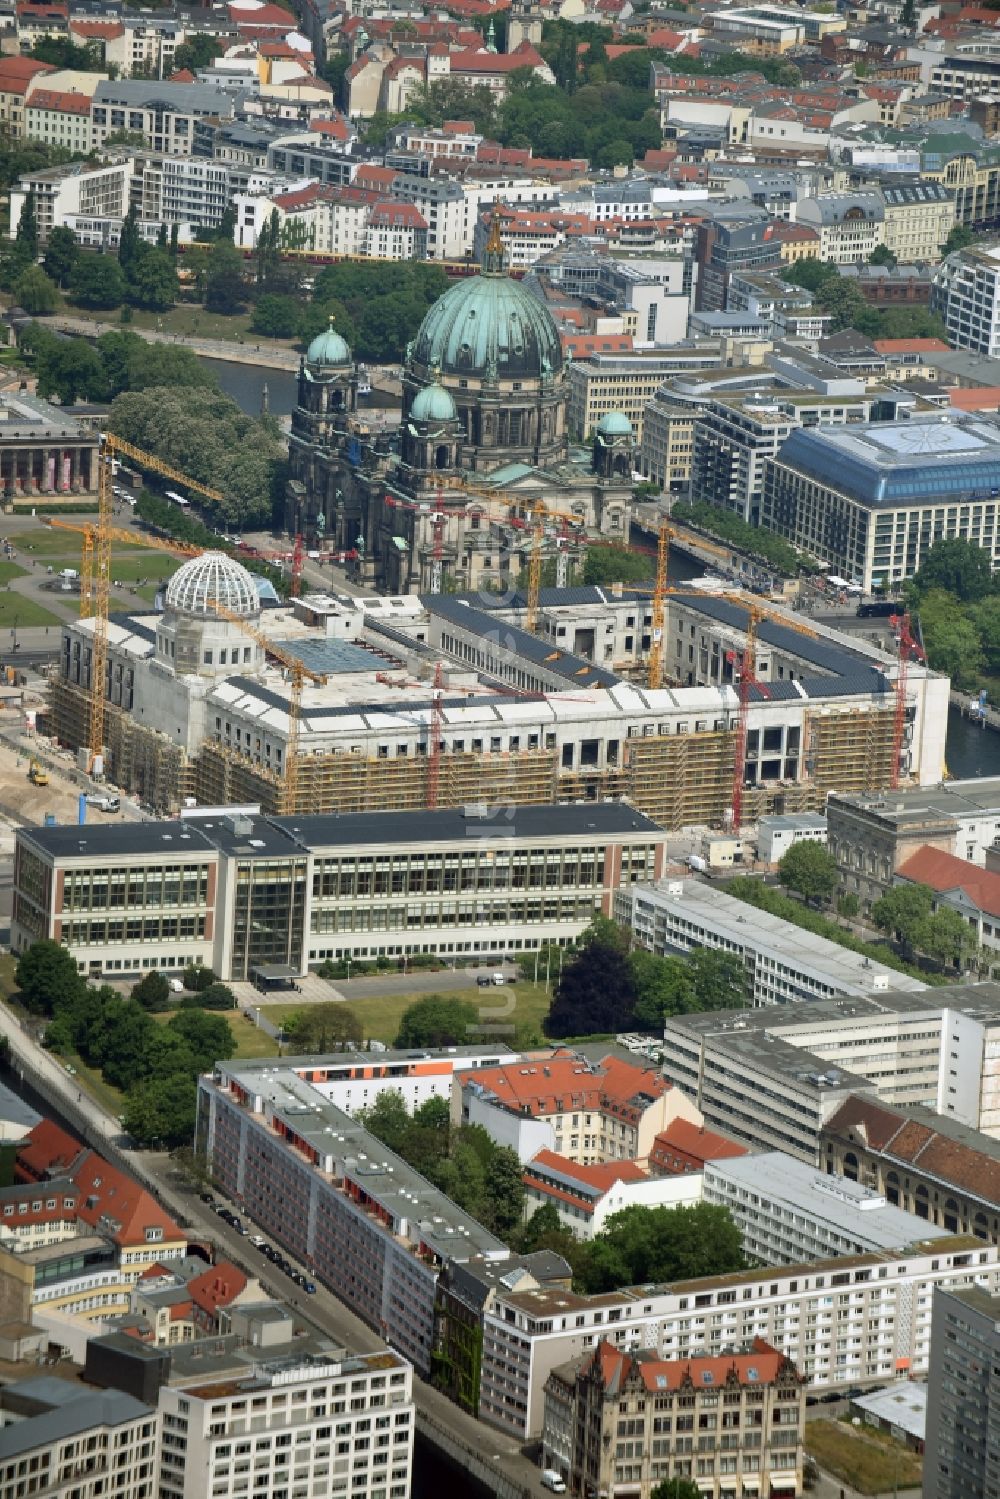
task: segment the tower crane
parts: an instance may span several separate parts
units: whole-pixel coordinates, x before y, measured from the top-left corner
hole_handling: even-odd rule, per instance
[[[97,526],[93,523],[72,523],[52,517],[42,517],[42,524],[50,528],[71,532],[82,536],[81,581],[81,613],[85,618],[92,610],[93,566],[97,537]],[[180,557],[193,557],[199,555],[204,549],[178,540],[143,535],[120,527],[110,527],[108,533],[110,541],[145,549],[159,550]],[[83,612],[86,604],[87,613]]]
[[[89,751],[89,770],[100,771],[104,745],[105,713],[105,681],[107,666],[108,625],[111,547],[113,527],[113,469],[116,455],[121,455],[208,498],[218,501],[224,498],[219,491],[191,479],[178,469],[112,433],[101,433],[98,446],[98,515],[92,546],[89,584],[85,590],[81,579],[81,615],[93,618],[90,706],[88,743]]]
[[[301,659],[278,645],[242,615],[215,601],[211,606],[220,617],[235,625],[262,647],[265,653],[280,663],[289,673],[291,684],[289,704],[289,728],[285,754],[281,812],[286,815],[294,815],[297,809],[298,753],[303,688],[306,679],[317,685],[325,685],[327,677],[306,666]]]

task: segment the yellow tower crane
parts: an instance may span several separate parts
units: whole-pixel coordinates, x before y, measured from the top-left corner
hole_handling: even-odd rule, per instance
[[[257,643],[268,654],[287,669],[291,682],[291,691],[289,703],[289,728],[284,763],[281,812],[285,815],[294,815],[297,809],[298,749],[303,688],[306,679],[318,685],[325,685],[327,677],[308,668],[297,656],[279,646],[248,620],[220,603],[215,602],[211,605],[219,616],[234,624]]]
[[[85,541],[84,558],[86,577],[81,575],[81,616],[93,618],[89,735],[89,770],[94,771],[101,766],[104,744],[109,601],[111,578],[111,546],[115,529],[113,522],[113,467],[116,455],[121,455],[208,498],[218,501],[224,498],[219,491],[191,479],[179,470],[112,433],[101,433],[98,449],[98,517],[89,551]]]

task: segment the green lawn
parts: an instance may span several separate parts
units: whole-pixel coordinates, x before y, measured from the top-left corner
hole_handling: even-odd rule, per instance
[[[277,1043],[268,1033],[251,1022],[245,1020],[236,1012],[207,1012],[224,1014],[229,1024],[236,1047],[235,1055],[244,1058],[253,1058],[277,1055]],[[178,1011],[153,1012],[152,1018],[159,1023],[164,1024],[172,1018]]]
[[[14,562],[4,559],[0,561],[0,587],[7,584],[14,578],[26,575],[28,570]]]
[[[17,960],[11,953],[2,953],[0,957],[0,997],[8,1001],[17,991],[15,976],[17,965]]]
[[[0,596],[0,629],[8,630],[13,628],[15,620],[18,628],[33,626],[49,626],[62,624],[61,618],[43,607],[32,598],[9,592],[2,592]]]
[[[869,1496],[892,1492],[897,1484],[900,1490],[918,1486],[922,1478],[922,1461],[919,1456],[873,1427],[865,1425],[856,1428],[848,1422],[819,1419],[806,1422],[805,1447],[818,1464],[838,1480]]]
[[[199,304],[181,303],[165,313],[155,313],[137,309],[133,311],[132,322],[126,326],[138,331],[149,330],[208,339],[239,341],[255,346],[259,343],[264,347],[294,347],[291,340],[273,340],[250,331],[250,311],[230,316],[206,312]],[[98,318],[101,322],[117,320],[117,313]],[[75,310],[67,305],[67,313],[72,314]]]
[[[55,1060],[61,1065],[68,1063],[75,1067],[77,1076],[73,1079],[81,1090],[85,1090],[95,1100],[116,1120],[123,1111],[124,1103],[124,1094],[107,1083],[100,1072],[84,1063],[77,1053],[69,1052],[64,1055],[53,1053]]]
[[[552,1002],[543,985],[519,982],[499,988],[444,991],[446,998],[460,998],[480,1007],[481,1023],[491,1026],[515,1025],[520,1035],[542,1038],[542,1021]],[[366,1037],[392,1045],[398,1032],[401,1018],[407,1008],[426,996],[421,993],[409,993],[372,996],[347,1002],[362,1024]],[[275,1004],[262,1006],[263,1014],[277,1026],[305,1007],[301,1004]]]

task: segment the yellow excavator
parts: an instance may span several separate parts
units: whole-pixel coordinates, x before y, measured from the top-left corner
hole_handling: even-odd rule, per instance
[[[39,763],[36,759],[32,758],[29,765],[28,774],[28,778],[31,783],[36,786],[43,787],[49,785],[49,777],[48,773]]]

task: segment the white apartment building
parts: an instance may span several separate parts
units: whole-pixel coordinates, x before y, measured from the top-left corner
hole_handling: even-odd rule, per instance
[[[746,967],[748,999],[756,1007],[843,995],[864,997],[891,989],[916,993],[928,987],[920,980],[899,973],[759,909],[705,882],[693,879],[665,879],[654,885],[640,884],[615,893],[615,918],[632,929],[638,944],[660,956],[706,946],[738,954]]]
[[[11,231],[17,227],[27,194],[33,191],[40,244],[44,245],[52,229],[66,224],[76,216],[122,220],[128,211],[135,162],[131,158],[104,166],[90,167],[80,161],[23,175],[10,193]]]
[[[469,225],[469,206],[464,192],[458,183],[447,177],[424,178],[399,172],[391,186],[391,197],[411,203],[419,210],[427,226],[427,258],[434,260],[461,260],[471,247],[477,212],[473,214]]]
[[[474,1073],[483,1068],[518,1064],[521,1054],[495,1041],[487,1046],[455,1046],[442,1053],[414,1056],[413,1051],[353,1051],[342,1059],[333,1054],[324,1061],[322,1080],[315,1081],[313,1085],[326,1101],[350,1115],[373,1106],[385,1091],[399,1094],[410,1114],[435,1097],[451,1102],[453,1080],[459,1074]]]
[[[797,813],[761,818],[758,824],[757,847],[758,858],[765,864],[777,864],[794,844],[803,841],[811,841],[826,845],[828,836],[826,816],[820,813]]]
[[[736,1013],[675,1016],[666,1021],[664,1033],[664,1073],[695,1100],[707,1123],[756,1149],[774,1147],[816,1164],[819,1130],[849,1093],[868,1094],[901,1108],[923,1105],[961,1124],[1000,1138],[1000,990],[995,983],[930,989],[922,993],[882,992],[868,999],[851,998]],[[760,914],[748,907],[750,921]]]
[[[889,1203],[884,1196],[853,1180],[826,1174],[782,1152],[774,1151],[706,1162],[703,1174],[703,1201],[727,1208],[740,1232],[747,1260],[768,1265],[802,1264],[808,1261],[889,1250],[947,1236],[947,1231]]]
[[[22,1499],[26,1495],[44,1495],[46,1499],[154,1499],[157,1489],[158,1413],[130,1395],[116,1390],[98,1390],[51,1376],[38,1376],[5,1386],[0,1396],[0,1499]]]
[[[945,323],[950,345],[994,357],[1000,357],[1000,245],[971,247],[948,256],[936,271],[931,291],[930,308],[941,316]]]
[[[352,1355],[344,1349],[321,1351],[308,1345],[272,1349],[248,1348],[240,1369],[227,1368],[214,1375],[210,1356],[200,1370],[194,1361],[196,1346],[188,1348],[183,1377],[160,1388],[162,1430],[159,1499],[246,1499],[263,1494],[298,1499],[320,1494],[335,1499],[409,1499],[415,1423],[411,1366],[392,1352]]]
[[[885,201],[879,191],[864,192],[823,194],[803,201],[798,208],[798,222],[816,231],[820,238],[818,254],[820,259],[837,264],[866,263],[875,249],[885,243]]]
[[[935,1286],[1000,1286],[1000,1249],[971,1236],[952,1236],[907,1248],[789,1266],[760,1268],[663,1286],[637,1287],[591,1297],[550,1290],[499,1295],[485,1317],[479,1417],[520,1441],[539,1435],[543,1424],[545,1383],[553,1369],[586,1352],[603,1339],[622,1347],[652,1348],[660,1359],[679,1359],[706,1352],[712,1356],[760,1336],[791,1359],[812,1390],[832,1390],[926,1372],[929,1364],[932,1298]]]

